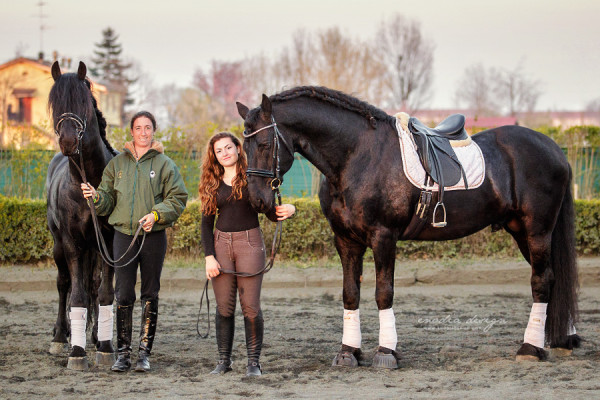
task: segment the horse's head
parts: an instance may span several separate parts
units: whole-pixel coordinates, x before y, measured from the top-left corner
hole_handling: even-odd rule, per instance
[[[244,120],[244,142],[243,147],[248,159],[247,177],[250,196],[250,203],[257,212],[269,212],[275,207],[275,192],[283,181],[283,176],[291,167],[293,162],[294,144],[290,136],[281,131],[278,127],[276,119],[273,114],[273,106],[269,98],[263,94],[261,106],[251,110],[241,103],[237,102],[238,112]]]
[[[52,114],[55,132],[58,137],[59,145],[62,153],[66,156],[78,154],[88,122],[95,116],[90,82],[86,77],[87,69],[84,63],[80,61],[77,73],[70,73],[62,74],[58,62],[54,62],[51,69],[52,76],[55,82],[49,94],[49,106],[52,110]]]

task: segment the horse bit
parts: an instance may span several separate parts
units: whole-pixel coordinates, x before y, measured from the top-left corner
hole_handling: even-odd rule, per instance
[[[90,209],[99,252],[102,259],[108,264],[114,268],[119,268],[124,267],[131,263],[140,253],[144,243],[146,235],[145,230],[143,233],[142,242],[138,251],[128,262],[122,265],[117,265],[132,248],[142,228],[141,222],[129,246],[122,256],[115,260],[110,257],[108,249],[100,230],[95,209],[91,199],[87,198],[87,202]],[[60,139],[60,127],[63,122],[67,120],[74,122],[77,135],[77,149],[75,154],[79,154],[80,166],[70,157],[69,159],[79,172],[83,182],[89,185],[87,181],[86,175],[83,162],[83,157],[81,149],[83,136],[87,126],[86,121],[74,113],[68,112],[60,115],[54,129],[56,134]]]

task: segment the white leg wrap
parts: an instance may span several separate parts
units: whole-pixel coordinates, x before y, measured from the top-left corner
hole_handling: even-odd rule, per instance
[[[87,309],[82,307],[71,307],[70,315],[71,329],[71,346],[77,346],[81,347],[85,350],[86,342],[86,331],[87,313]]]
[[[576,333],[576,329],[573,323],[571,322],[568,330],[568,334],[569,336],[571,335],[575,335]]]
[[[533,303],[528,323],[524,337],[524,343],[528,343],[540,348],[544,348],[545,340],[545,325],[546,317],[547,303]]]
[[[357,348],[361,348],[361,333],[360,326],[359,309],[355,310],[348,310],[344,309],[344,315],[342,344]]]
[[[106,306],[99,306],[98,327],[98,340],[103,341],[112,340],[113,336],[113,322],[114,318],[113,309],[113,305],[108,305]]]
[[[392,350],[396,350],[396,346],[398,341],[395,320],[395,318],[392,307],[388,309],[379,311],[380,330],[379,333],[379,346],[387,348]]]

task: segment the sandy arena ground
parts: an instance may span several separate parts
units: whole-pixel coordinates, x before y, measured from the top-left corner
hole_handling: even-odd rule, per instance
[[[200,339],[195,331],[203,275],[198,268],[166,268],[163,274],[158,330],[151,359],[153,371],[148,374],[131,373],[118,374],[93,366],[87,373],[66,370],[67,354],[52,357],[48,352],[57,306],[54,269],[25,266],[0,266],[0,399],[152,399],[156,398],[225,399],[245,398],[394,399],[402,398],[477,399],[519,398],[538,399],[587,399],[600,398],[600,258],[579,259],[581,281],[578,332],[585,340],[581,349],[576,349],[573,356],[536,363],[515,362],[514,357],[522,341],[531,305],[528,265],[523,261],[476,260],[435,262],[397,262],[394,305],[402,362],[399,370],[375,370],[368,365],[353,369],[330,367],[331,363],[341,344],[342,327],[341,272],[339,268],[299,268],[278,264],[265,278],[262,295],[266,329],[262,361],[264,376],[257,378],[245,378],[245,349],[242,317],[238,306],[234,350],[234,371],[223,376],[208,375],[216,361],[216,343],[213,331],[208,339]],[[363,348],[369,365],[377,345],[379,322],[374,296],[374,272],[372,266],[366,266],[362,294],[361,313]],[[88,336],[88,358],[94,361],[94,351]],[[205,332],[207,319],[204,307],[200,329]],[[137,304],[133,321],[139,321],[139,308]],[[215,312],[211,302],[211,320]]]

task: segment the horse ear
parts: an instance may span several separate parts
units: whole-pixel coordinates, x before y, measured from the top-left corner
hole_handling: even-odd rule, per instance
[[[237,107],[239,115],[245,120],[248,114],[249,110],[249,108],[243,104],[239,102],[236,102]]]
[[[264,93],[262,96],[261,108],[262,112],[266,117],[270,117],[272,113],[272,104],[269,98]]]
[[[55,81],[56,81],[60,78],[61,74],[60,66],[59,65],[58,61],[55,61],[52,66],[51,69],[51,74],[54,80]]]
[[[85,79],[87,72],[87,68],[85,64],[81,61],[80,60],[77,75],[77,77],[81,80],[85,80]]]

